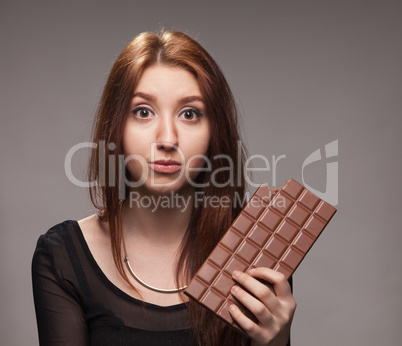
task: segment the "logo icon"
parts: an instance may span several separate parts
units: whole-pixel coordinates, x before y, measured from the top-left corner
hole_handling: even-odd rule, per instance
[[[324,192],[319,191],[310,186],[305,182],[304,175],[304,171],[305,167],[315,162],[334,157],[338,157],[338,139],[325,145],[325,157],[322,158],[321,153],[321,147],[309,155],[304,161],[302,167],[302,177],[303,185],[309,189],[315,194],[322,199],[334,206],[338,205],[338,161],[332,161],[326,163],[326,188]]]

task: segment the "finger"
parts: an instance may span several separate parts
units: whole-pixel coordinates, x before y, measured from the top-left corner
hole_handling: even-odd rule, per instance
[[[237,306],[233,304],[229,307],[229,311],[231,315],[238,325],[254,340],[258,339],[259,338],[262,331],[261,327],[259,326],[243,314]]]
[[[279,302],[276,296],[269,287],[265,284],[259,281],[255,278],[245,273],[242,273],[238,271],[233,271],[233,278],[257,299],[253,298],[258,301],[258,300],[262,302],[264,306],[272,312],[279,308]]]
[[[262,302],[248,292],[242,289],[238,286],[233,286],[231,290],[232,295],[250,311],[258,320],[263,325],[269,325],[272,321],[273,317],[268,307]]]
[[[289,282],[283,274],[279,272],[263,267],[259,267],[248,271],[251,276],[258,279],[262,279],[266,281],[271,282],[274,288],[279,306],[277,310],[270,310],[276,317],[283,321],[287,321],[292,320],[297,305],[295,300],[292,294]]]
[[[290,285],[285,276],[281,273],[277,271],[264,267],[251,268],[247,273],[252,277],[262,279],[272,284],[275,292],[276,296],[280,298],[289,298],[293,296],[291,290]]]

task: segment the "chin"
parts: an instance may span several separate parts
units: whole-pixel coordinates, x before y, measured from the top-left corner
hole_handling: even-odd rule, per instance
[[[150,184],[152,183],[147,181],[141,188],[141,190],[145,193],[151,194],[154,195],[167,195],[173,193],[178,193],[186,191],[193,189],[193,187],[185,181],[181,181],[175,182],[171,181],[156,181],[152,184]]]

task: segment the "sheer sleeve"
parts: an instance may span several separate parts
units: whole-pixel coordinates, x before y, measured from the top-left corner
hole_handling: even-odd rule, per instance
[[[49,345],[88,345],[88,333],[83,309],[72,291],[63,281],[58,274],[58,270],[55,269],[53,256],[48,245],[48,240],[43,234],[39,239],[32,260],[32,278],[33,292],[40,345],[44,346]]]

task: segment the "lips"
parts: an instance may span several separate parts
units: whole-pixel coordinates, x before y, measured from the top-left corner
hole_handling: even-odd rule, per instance
[[[182,168],[180,163],[176,161],[172,160],[158,160],[150,163],[149,164],[150,168],[156,172],[161,173],[174,173],[178,171]]]
[[[159,160],[151,162],[153,164],[170,165],[177,165],[181,166],[182,165],[178,162],[173,160]]]

